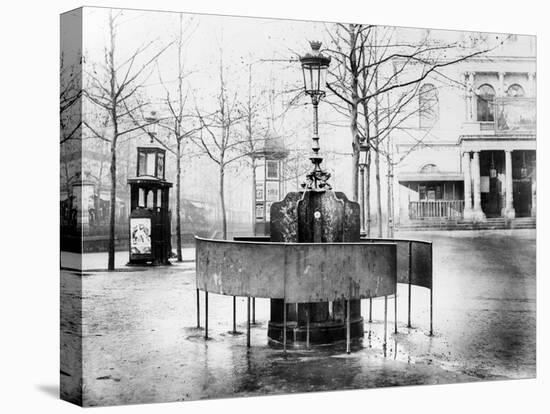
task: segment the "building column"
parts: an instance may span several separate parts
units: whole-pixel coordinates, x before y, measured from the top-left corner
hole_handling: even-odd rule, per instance
[[[473,156],[471,170],[473,182],[473,217],[475,221],[482,221],[486,218],[481,208],[481,199],[480,176],[479,151],[474,151]]]
[[[498,95],[502,97],[503,96],[505,96],[504,84],[504,80],[505,72],[499,72],[498,75],[499,80]]]
[[[464,152],[462,159],[462,165],[464,180],[464,213],[463,218],[466,220],[472,220],[472,208],[471,185],[470,162],[470,152]]]
[[[512,164],[512,151],[506,149],[505,154],[505,207],[503,216],[508,219],[511,219],[515,218],[515,210],[513,206],[513,187]]]
[[[466,76],[467,78],[466,84],[467,96],[467,121],[469,122],[473,122],[474,118],[473,109],[473,95],[474,77],[474,73],[472,72],[467,72]]]
[[[462,82],[464,86],[464,102],[465,116],[465,120],[468,121],[469,119],[469,115],[470,111],[469,106],[469,98],[468,77],[468,72],[464,72],[462,75]]]

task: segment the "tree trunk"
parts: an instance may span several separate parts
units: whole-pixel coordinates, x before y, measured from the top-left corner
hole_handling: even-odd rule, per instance
[[[295,161],[295,178],[296,192],[299,192],[300,190],[300,186],[299,173],[300,171],[299,160],[298,156],[296,156]]]
[[[220,163],[219,178],[219,193],[221,210],[222,218],[222,237],[225,241],[227,238],[227,223],[225,203],[224,190],[224,167],[223,163]]]
[[[370,203],[371,187],[370,183],[371,179],[371,152],[369,147],[367,154],[365,178],[366,183],[365,194],[365,219],[366,235],[370,238],[371,230],[371,205]]]
[[[375,174],[376,184],[377,206],[377,224],[378,232],[377,237],[382,237],[383,233],[382,216],[381,190],[380,171],[380,161],[379,146],[379,142],[377,138],[375,146]]]
[[[126,152],[126,180],[125,180],[127,183],[127,180],[130,176],[130,162],[131,156],[130,145],[130,141],[127,141],[125,150]],[[126,191],[125,204],[126,208],[125,212],[126,214],[125,218],[129,220],[129,216],[131,209],[131,196],[130,191]]]
[[[359,193],[360,197],[360,231],[361,233],[365,233],[365,168],[364,166],[359,170],[360,172],[360,189]]]
[[[358,181],[360,154],[360,143],[358,125],[358,109],[357,80],[352,81],[352,103],[350,110],[350,127],[352,138],[352,201],[358,201]]]
[[[177,155],[176,166],[177,170],[176,187],[176,231],[177,253],[177,262],[183,262],[182,253],[181,224],[181,142],[177,137]]]
[[[381,189],[380,174],[380,138],[379,133],[380,129],[379,120],[379,100],[376,95],[374,98],[374,121],[375,143],[375,173],[376,183],[377,205],[377,217],[378,237],[382,237],[383,233],[382,216]],[[374,75],[374,87],[378,92],[378,71],[376,71]],[[376,38],[376,29],[375,31],[375,40]]]
[[[358,126],[358,107],[359,103],[358,88],[359,88],[358,73],[359,62],[357,62],[357,59],[355,47],[357,40],[356,25],[349,25],[349,32],[350,36],[349,43],[351,47],[350,59],[351,91],[350,125],[352,137],[352,201],[358,201],[358,182],[360,150],[360,140]]]
[[[392,229],[391,205],[391,190],[392,192],[391,183],[391,163],[389,155],[386,157],[387,167],[387,238],[393,238]]]
[[[366,153],[365,158],[366,165],[365,170],[365,195],[364,210],[365,230],[367,237],[370,237],[371,229],[371,218],[370,197],[371,193],[370,189],[371,181],[371,141],[370,134],[369,113],[368,100],[362,101],[364,121],[365,141]],[[366,85],[366,75],[364,70],[364,82]],[[364,89],[363,94],[368,93]]]
[[[117,135],[118,133],[116,121],[114,127],[114,134],[111,146],[111,159],[110,172],[111,178],[110,201],[109,237],[108,246],[108,270],[111,271],[115,269],[115,226],[116,204],[116,195],[117,175],[116,164],[117,160],[116,151]]]
[[[110,168],[111,178],[110,201],[109,239],[108,246],[108,270],[115,270],[115,225],[116,203],[117,168],[116,167],[117,158],[116,153],[116,148],[118,136],[118,124],[116,84],[116,73],[114,60],[115,48],[115,35],[114,22],[111,11],[109,15],[110,43],[109,58],[108,58],[110,74],[110,97],[112,105],[111,110],[111,115],[113,126],[113,135],[111,143],[111,163]]]
[[[358,182],[359,168],[359,164],[360,150],[358,145],[354,144],[353,146],[352,163],[352,201],[358,201],[358,189],[359,185]]]
[[[392,220],[391,235],[392,239],[394,237],[395,233],[395,228],[396,224],[395,217],[395,208],[394,187],[394,166],[392,163],[391,168],[391,194],[390,192],[391,200],[391,212],[390,212]],[[393,157],[393,152],[392,155]]]
[[[394,227],[393,218],[393,202],[392,198],[393,194],[393,170],[391,152],[391,145],[390,138],[388,135],[387,140],[387,155],[386,159],[387,165],[387,238],[393,238],[393,225]]]
[[[256,162],[254,157],[253,155],[251,159],[252,171],[252,235],[256,237],[256,224],[255,226],[256,219],[256,215],[255,211],[256,205],[256,176],[255,172],[256,166]]]

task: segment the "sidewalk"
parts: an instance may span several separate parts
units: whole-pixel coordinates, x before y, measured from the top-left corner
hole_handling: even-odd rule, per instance
[[[62,251],[61,254],[61,268],[88,271],[102,271],[107,269],[108,259],[108,252],[88,253],[81,254]],[[128,251],[117,251],[115,254],[115,269],[132,269],[126,265],[129,259],[129,255]],[[195,262],[195,247],[182,248],[182,258],[184,262]],[[175,258],[171,260],[175,263]]]

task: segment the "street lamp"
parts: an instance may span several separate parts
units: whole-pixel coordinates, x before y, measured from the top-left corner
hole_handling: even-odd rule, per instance
[[[150,137],[150,143],[153,143],[155,138],[156,138],[156,133],[159,120],[157,117],[157,115],[156,111],[151,111],[149,115],[148,116],[144,118],[145,122],[147,123],[145,127],[146,131]]]
[[[319,154],[318,115],[318,105],[321,98],[325,96],[326,74],[331,58],[322,54],[320,50],[322,43],[317,41],[310,41],[311,51],[300,58],[303,73],[305,93],[311,96],[313,107],[313,134],[312,155],[310,159],[314,165],[313,171],[306,175],[306,183],[301,185],[309,190],[322,191],[331,189],[330,185],[326,182],[330,177],[329,173],[321,169],[320,165],[323,159]]]

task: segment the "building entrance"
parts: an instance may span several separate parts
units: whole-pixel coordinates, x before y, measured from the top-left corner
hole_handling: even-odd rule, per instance
[[[505,151],[480,151],[480,182],[481,204],[482,210],[486,217],[499,217],[503,216],[506,205],[506,172]],[[515,217],[530,217],[533,203],[533,185],[535,178],[535,167],[536,163],[534,151],[527,151],[520,150],[516,151],[512,151],[512,159],[513,207],[515,211]]]
[[[531,206],[532,190],[531,179],[527,178],[525,179],[520,179],[514,180],[513,187],[513,200],[514,208],[516,213],[516,217],[527,217],[531,215]]]
[[[481,207],[486,217],[500,217],[505,203],[504,196],[504,155],[503,151],[482,151],[480,154],[480,175]]]
[[[535,180],[536,159],[536,155],[535,151],[513,151],[512,155],[513,187],[513,205],[516,217],[527,217],[531,216],[531,211],[533,204],[533,184]]]

